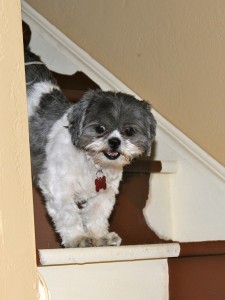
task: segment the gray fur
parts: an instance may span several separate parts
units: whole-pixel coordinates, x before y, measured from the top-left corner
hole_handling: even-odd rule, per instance
[[[44,94],[41,99],[39,106],[34,115],[29,118],[29,131],[31,158],[32,168],[32,172],[34,179],[37,179],[37,175],[41,172],[45,159],[45,149],[47,142],[47,137],[52,127],[57,120],[61,118],[64,113],[70,108],[72,104],[67,100],[59,90],[55,89],[52,93]],[[45,65],[37,64],[29,65],[25,66],[27,87],[27,96],[32,90],[34,84],[40,82],[47,81],[57,85],[56,81],[53,77],[51,73]],[[25,54],[25,63],[30,62],[34,62],[41,61],[39,57],[33,53],[26,49]]]
[[[156,132],[156,122],[151,112],[151,105],[145,101],[139,101],[132,96],[124,93],[106,92],[100,91],[90,91],[85,94],[80,102],[76,105],[74,105],[69,117],[70,125],[69,129],[72,137],[73,142],[76,146],[84,149],[93,139],[103,135],[96,134],[95,129],[97,125],[102,125],[107,129],[105,134],[106,136],[118,128],[122,135],[136,145],[138,145],[142,152],[149,155],[152,142],[154,139]],[[127,137],[124,131],[127,127],[131,127],[135,129],[135,135]],[[95,119],[97,115],[99,119]]]

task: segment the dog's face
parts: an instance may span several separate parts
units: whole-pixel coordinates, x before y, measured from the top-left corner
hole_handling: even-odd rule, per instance
[[[128,164],[133,158],[145,153],[149,156],[152,142],[155,136],[156,122],[152,114],[150,105],[145,101],[140,101],[129,95],[121,93],[106,92],[100,91],[89,91],[78,103],[73,106],[68,116],[69,124],[69,130],[71,134],[73,144],[77,147],[86,151],[92,156],[96,163],[103,165],[107,164],[120,165]]]

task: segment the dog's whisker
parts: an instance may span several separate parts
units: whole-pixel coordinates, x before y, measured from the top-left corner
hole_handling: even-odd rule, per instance
[[[29,82],[26,82],[26,85],[30,85],[34,83],[36,80],[36,76],[35,79]]]
[[[24,66],[25,64],[25,66],[36,65],[43,65],[45,64],[39,61],[33,61],[31,62],[25,62]],[[36,75],[35,78],[35,79],[29,82],[26,82],[26,85],[30,85],[34,83],[36,79]]]
[[[34,65],[43,65],[45,64],[39,61],[33,61],[31,62],[25,62],[25,66]]]

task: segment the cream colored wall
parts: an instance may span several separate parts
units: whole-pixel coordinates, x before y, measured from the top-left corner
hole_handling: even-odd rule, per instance
[[[16,0],[0,0],[0,81],[1,85],[0,92],[0,99],[1,103],[0,108],[0,300],[14,300],[37,299],[36,280],[36,269],[33,220],[31,183],[30,174],[29,152],[27,119],[24,72],[22,40],[21,15],[20,1]]]
[[[27,0],[27,2],[116,76],[144,99],[149,100],[158,111],[211,155],[225,166],[225,123],[224,119],[225,107],[225,2],[221,0],[192,0],[186,1],[174,0],[170,1],[136,0],[113,0],[88,0],[84,1],[74,0]]]

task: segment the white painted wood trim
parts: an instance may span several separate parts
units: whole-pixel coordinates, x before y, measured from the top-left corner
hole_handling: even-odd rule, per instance
[[[162,168],[160,172],[162,174],[168,174],[177,173],[179,166],[178,162],[176,161],[161,161]]]
[[[65,55],[66,57],[70,58],[72,63],[91,78],[103,89],[118,91],[123,91],[131,94],[135,93],[132,91],[102,66],[83,50],[73,42],[54,26],[38,13],[28,4],[22,0],[22,12],[23,20],[40,32],[44,39],[48,40],[50,43],[55,44],[57,43],[57,47],[59,51]]]
[[[200,164],[205,166],[210,172],[212,172],[219,178],[223,181],[223,185],[225,182],[225,167],[218,162],[214,159],[201,148],[185,135],[178,129],[169,122],[158,113],[154,110],[154,114],[157,120],[157,124],[160,130],[161,131],[165,134],[164,139],[166,139],[166,135],[168,137],[168,141],[169,143],[173,142],[175,144],[180,146],[180,152],[182,152],[185,157],[186,158],[190,159],[190,157],[192,157],[196,159]]]
[[[169,279],[168,260],[164,259],[158,259],[156,260],[149,260],[110,262],[90,264],[49,266],[38,267],[38,272],[42,274],[49,292],[50,299],[59,300],[72,300],[76,299],[83,300],[91,299],[106,300],[123,300],[127,299],[132,300],[142,299],[155,300],[169,300]]]
[[[43,249],[39,250],[40,261],[42,265],[51,265],[74,264],[97,263],[101,262],[132,261],[136,260],[153,259],[162,259],[172,257],[178,257],[180,253],[180,247],[179,243],[170,243],[166,244],[140,245],[129,246],[109,247],[101,247],[79,248],[52,249]]]

